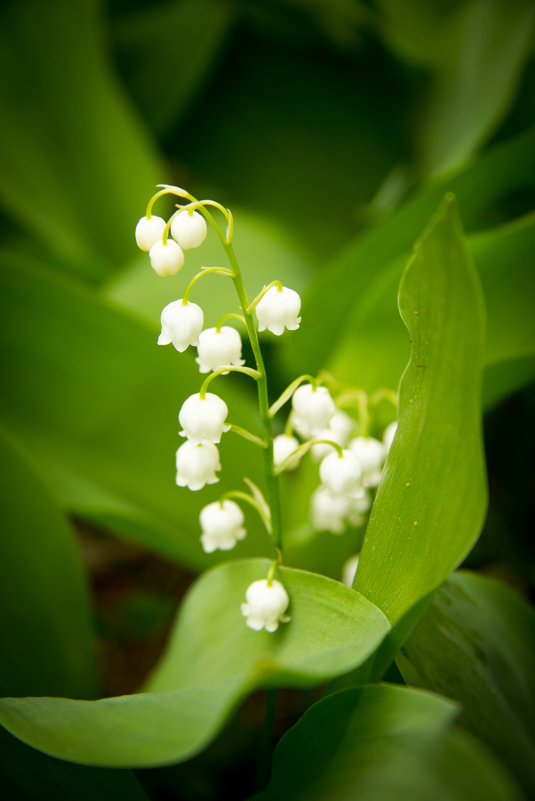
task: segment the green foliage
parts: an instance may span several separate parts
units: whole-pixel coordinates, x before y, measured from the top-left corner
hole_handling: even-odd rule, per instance
[[[0,464],[3,472],[0,487],[0,507],[2,511],[2,538],[0,544],[0,601],[3,612],[0,624],[0,645],[3,656],[0,665],[0,691],[2,695],[38,695],[55,694],[73,697],[93,697],[96,690],[96,681],[88,591],[86,580],[72,531],[57,506],[48,488],[16,443],[0,431]],[[28,652],[31,643],[31,658]]]
[[[431,605],[397,657],[397,663],[407,683],[437,692],[462,704],[458,722],[492,749],[524,786],[527,793],[532,794],[535,789],[535,694],[533,684],[535,672],[535,656],[533,650],[535,639],[535,615],[532,608],[504,586],[474,574],[463,572],[451,576],[436,595]]]
[[[48,698],[6,699],[0,702],[0,721],[13,734],[27,743],[51,755],[86,764],[120,767],[159,765],[186,759],[203,748],[213,738],[237,703],[254,688],[268,685],[311,686],[358,666],[375,650],[390,627],[382,613],[367,600],[338,583],[321,576],[285,568],[280,568],[280,577],[291,598],[291,625],[284,626],[275,634],[253,632],[246,627],[240,612],[240,605],[251,582],[266,575],[270,563],[266,560],[232,562],[207,572],[195,584],[181,610],[169,650],[145,693],[90,702]]]
[[[516,800],[522,798],[513,782],[480,745],[451,726],[457,711],[456,705],[438,696],[412,689],[385,685],[355,688],[337,693],[314,705],[282,740],[275,752],[272,776],[267,790],[254,797],[255,801],[306,801],[358,798],[362,801],[386,801],[396,797],[402,801],[455,800],[462,801]]]

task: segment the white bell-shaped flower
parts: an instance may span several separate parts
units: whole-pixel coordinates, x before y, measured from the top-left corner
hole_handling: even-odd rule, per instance
[[[285,328],[289,330],[298,330],[301,320],[299,314],[301,303],[300,295],[293,290],[286,287],[273,286],[269,289],[256,306],[256,313],[259,325],[259,331],[268,330],[278,336],[282,334]]]
[[[181,487],[187,486],[191,490],[200,490],[207,484],[217,483],[219,479],[216,475],[216,471],[221,469],[218,450],[214,443],[208,442],[197,444],[187,440],[176,452],[176,484]]]
[[[344,564],[342,570],[342,583],[351,588],[352,588],[353,584],[356,574],[359,562],[360,554],[358,553],[349,557]]]
[[[143,216],[138,222],[136,226],[135,233],[136,243],[141,250],[148,252],[156,242],[162,239],[163,233],[166,226],[166,221],[161,217],[152,215],[150,218]]]
[[[185,250],[199,247],[204,241],[207,235],[207,225],[203,216],[195,211],[182,210],[171,222],[171,233],[175,241]]]
[[[346,527],[346,520],[349,510],[350,500],[348,496],[333,495],[327,487],[321,486],[313,493],[311,500],[311,519],[314,528],[319,531],[328,531],[334,534],[342,534]]]
[[[362,492],[361,476],[362,474],[360,466],[355,456],[348,450],[343,450],[341,457],[338,452],[334,452],[325,457],[320,466],[320,477],[323,483],[330,491],[334,495],[358,495]]]
[[[350,524],[355,527],[359,527],[363,525],[366,518],[366,514],[369,510],[371,506],[371,498],[367,490],[362,489],[362,491],[349,497],[349,505],[347,515],[347,519]]]
[[[277,469],[299,446],[299,442],[295,437],[283,434],[275,437],[273,441],[273,455],[274,465]],[[285,469],[290,470],[294,469],[298,466],[299,460],[299,455],[291,459]]]
[[[182,267],[184,263],[184,253],[178,244],[169,237],[165,243],[161,240],[157,241],[150,249],[149,254],[151,265],[155,271],[160,276],[164,276],[176,274]]]
[[[197,346],[204,322],[203,310],[196,304],[189,302],[185,304],[179,299],[168,304],[161,313],[161,333],[158,340],[159,345],[173,344],[177,351],[182,352],[186,350],[189,345]]]
[[[245,362],[241,357],[242,353],[242,343],[241,338],[237,330],[229,326],[222,326],[219,332],[215,327],[203,330],[199,336],[197,364],[201,373],[206,373],[215,370],[224,365],[242,366]]]
[[[327,388],[319,386],[314,388],[311,384],[304,384],[295,391],[292,398],[292,423],[298,433],[305,438],[316,436],[329,425],[330,421],[336,410],[333,400]]]
[[[241,540],[246,536],[246,531],[243,527],[244,515],[240,507],[231,500],[226,499],[221,502],[216,501],[205,506],[200,513],[200,521],[202,529],[201,542],[203,548],[206,553],[210,553],[216,550],[230,550]]]
[[[329,422],[329,425],[319,433],[315,438],[319,439],[332,441],[344,448],[348,443],[355,426],[355,422],[351,417],[341,410],[336,410]],[[312,458],[316,461],[319,462],[332,451],[332,447],[324,443],[320,443],[312,446],[311,451]]]
[[[386,452],[383,443],[376,439],[369,437],[357,437],[350,442],[348,447],[357,460],[360,466],[362,474],[362,482],[365,487],[377,487],[381,478],[382,467],[386,456]]]
[[[396,433],[398,425],[397,420],[388,425],[383,434],[383,443],[387,454],[390,449]]]
[[[291,618],[284,614],[289,604],[289,597],[283,585],[278,581],[273,579],[270,586],[268,580],[264,579],[253,582],[246,591],[246,602],[241,605],[242,615],[247,618],[247,627],[258,631],[264,629],[268,632],[276,631],[280,623],[287,623]]]
[[[179,433],[195,444],[205,441],[216,443],[220,442],[222,433],[229,430],[231,426],[224,424],[228,413],[228,408],[225,402],[215,394],[207,392],[203,399],[199,393],[191,395],[183,404],[179,413],[179,422],[183,429]]]

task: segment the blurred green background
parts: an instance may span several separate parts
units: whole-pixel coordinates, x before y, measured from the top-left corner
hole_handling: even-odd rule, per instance
[[[161,308],[178,297],[199,266],[224,263],[215,235],[188,257],[178,277],[159,279],[135,246],[133,230],[158,182],[175,183],[231,207],[235,217],[235,243],[251,296],[276,277],[303,294],[302,327],[295,335],[264,339],[274,396],[297,374],[326,368],[347,386],[396,388],[410,349],[396,306],[398,278],[413,245],[447,191],[456,193],[469,247],[482,277],[489,318],[484,398],[491,504],[483,536],[467,562],[529,594],[534,582],[533,548],[529,541],[535,361],[535,189],[534,4],[525,0],[367,0],[235,0],[101,0],[6,0],[0,13],[0,307],[3,548],[0,593],[7,614],[0,630],[3,650],[12,656],[0,670],[1,692],[91,696],[97,692],[91,630],[97,625],[99,687],[110,694],[135,690],[157,657],[176,604],[195,573],[222,558],[267,554],[268,544],[254,517],[247,512],[248,538],[229,555],[206,556],[199,545],[198,510],[225,489],[242,487],[243,470],[261,484],[261,461],[252,445],[233,438],[222,443],[222,483],[199,494],[174,487],[179,405],[200,385],[193,354],[156,347]],[[284,511],[288,563],[339,577],[343,560],[357,549],[363,532],[351,531],[339,538],[314,533],[306,523],[308,496],[318,477],[309,469],[288,477]],[[219,385],[234,422],[257,431],[255,402],[246,379],[234,377]],[[231,291],[217,277],[193,290],[209,324],[237,305]],[[376,431],[391,420],[391,409],[381,409]],[[29,643],[42,643],[36,659],[28,660]]]

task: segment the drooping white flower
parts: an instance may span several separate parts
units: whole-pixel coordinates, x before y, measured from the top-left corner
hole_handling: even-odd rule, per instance
[[[341,457],[338,452],[334,452],[325,457],[320,466],[320,477],[323,483],[330,491],[334,495],[359,495],[362,490],[361,478],[362,472],[356,457],[348,450],[343,450]]]
[[[206,553],[210,553],[216,550],[230,550],[241,540],[246,536],[246,531],[243,527],[244,515],[240,507],[233,501],[226,499],[221,502],[216,501],[205,506],[200,513],[200,521],[202,529],[201,542],[203,548]]]
[[[171,233],[175,241],[185,250],[199,247],[203,242],[207,235],[207,225],[203,216],[195,211],[182,210],[174,219],[171,224]]]
[[[246,602],[241,605],[242,615],[247,618],[247,627],[257,631],[264,629],[268,632],[276,631],[280,623],[289,622],[290,617],[284,614],[289,604],[289,597],[283,585],[278,581],[273,579],[270,586],[268,580],[264,579],[253,582],[246,591]]]
[[[358,566],[360,556],[359,552],[349,557],[344,564],[342,570],[342,583],[351,588],[352,588]]]
[[[151,265],[155,271],[160,276],[164,276],[176,274],[182,267],[184,263],[184,253],[178,244],[169,237],[165,243],[161,240],[157,241],[150,249],[149,254]]]
[[[215,394],[207,392],[203,399],[199,393],[191,395],[183,404],[179,413],[179,422],[183,429],[180,434],[195,444],[205,441],[216,443],[220,442],[222,433],[229,430],[231,426],[224,424],[228,413],[228,408],[225,402]]]
[[[350,442],[348,447],[357,460],[360,466],[362,474],[362,482],[365,487],[376,487],[380,483],[382,468],[386,455],[385,447],[380,441],[371,437],[357,437]]]
[[[156,242],[162,239],[163,232],[166,226],[166,221],[161,217],[152,215],[150,218],[143,216],[138,222],[136,226],[135,233],[136,243],[141,250],[148,252]]]
[[[351,417],[341,410],[336,410],[329,422],[329,425],[317,434],[316,438],[335,442],[342,447],[346,446],[355,427],[355,422]],[[314,460],[318,462],[331,452],[332,448],[327,444],[322,443],[311,446],[311,454]]]
[[[206,373],[217,369],[224,364],[240,366],[246,362],[241,358],[242,348],[241,338],[237,330],[229,326],[222,326],[219,332],[215,327],[202,330],[199,336],[197,362],[201,373]]]
[[[342,534],[346,527],[346,520],[349,510],[349,499],[347,496],[333,495],[327,487],[321,486],[316,489],[311,498],[311,519],[314,528],[319,531],[328,531],[334,534]]]
[[[275,437],[273,441],[273,453],[274,465],[277,469],[299,446],[299,441],[294,437],[283,434]],[[291,470],[296,468],[299,462],[299,456],[292,459],[287,465],[286,470]]]
[[[383,434],[383,443],[387,454],[390,449],[396,433],[398,425],[397,420],[388,425]]]
[[[314,388],[311,384],[304,384],[295,391],[292,398],[292,423],[298,433],[306,438],[318,435],[329,423],[336,410],[333,400],[327,388],[319,386]]]
[[[359,527],[363,525],[365,521],[365,514],[369,511],[371,504],[371,498],[367,490],[364,489],[360,492],[349,497],[349,505],[347,515],[347,519],[350,524],[355,527]]]
[[[268,330],[278,336],[282,334],[285,328],[289,330],[298,330],[301,320],[299,314],[301,303],[300,295],[293,290],[286,287],[273,286],[266,293],[256,306],[256,313],[259,325],[259,331]]]
[[[161,313],[161,323],[162,329],[158,341],[159,345],[173,344],[177,351],[182,352],[186,350],[189,345],[197,345],[199,341],[199,336],[204,323],[204,317],[202,309],[196,304],[189,302],[185,304],[179,299],[168,304]]]
[[[217,483],[219,479],[216,475],[216,471],[221,469],[218,450],[214,443],[206,442],[196,444],[187,440],[176,452],[176,484],[181,487],[186,486],[191,490],[200,490],[207,484]]]

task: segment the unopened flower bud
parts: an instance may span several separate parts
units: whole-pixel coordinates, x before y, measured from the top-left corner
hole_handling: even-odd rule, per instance
[[[376,487],[380,483],[382,468],[386,456],[385,447],[379,440],[369,437],[357,437],[350,442],[348,447],[357,460],[361,468],[363,485],[367,487]]]
[[[200,490],[207,484],[217,483],[219,479],[216,475],[216,471],[221,469],[218,450],[214,443],[206,442],[196,444],[187,440],[176,452],[176,484],[181,487],[186,486],[191,490]]]
[[[181,299],[169,303],[163,310],[161,314],[161,323],[162,329],[158,341],[159,345],[173,344],[177,351],[182,352],[186,350],[189,345],[197,345],[199,341],[199,336],[204,323],[204,317],[201,307],[188,301],[185,305]]]
[[[268,632],[276,631],[280,622],[287,623],[291,618],[284,614],[289,604],[289,597],[283,585],[277,580],[272,580],[271,587],[265,578],[254,582],[246,590],[246,602],[241,605],[242,615],[247,618],[247,627],[257,631],[264,629]]]
[[[292,422],[298,433],[307,438],[317,435],[327,426],[336,410],[333,400],[327,388],[319,386],[314,388],[311,384],[306,384],[299,387],[294,393],[292,399],[292,407],[293,411]]]
[[[166,221],[160,217],[154,215],[150,217],[143,216],[138,222],[136,226],[135,233],[136,243],[141,250],[148,252],[156,242],[162,239],[163,232],[166,226]]]
[[[274,465],[277,469],[299,446],[299,443],[295,437],[283,434],[275,437],[273,443],[273,453]],[[285,470],[291,470],[297,468],[299,461],[299,455],[290,460]]]
[[[180,431],[180,436],[186,436],[192,443],[197,444],[205,441],[216,443],[220,442],[222,433],[229,430],[230,426],[224,424],[228,413],[228,408],[225,402],[218,396],[212,393],[206,393],[203,399],[199,392],[190,396],[183,404],[179,413],[179,421],[184,430]]]
[[[269,289],[256,306],[256,312],[260,331],[268,330],[278,336],[282,334],[285,328],[289,330],[298,330],[301,319],[298,315],[301,307],[301,299],[297,292],[289,288],[273,286]]]
[[[170,238],[165,243],[161,240],[157,241],[150,249],[149,255],[152,267],[159,276],[164,276],[176,274],[182,267],[184,263],[184,255],[182,250],[178,244]]]
[[[174,219],[171,224],[171,233],[174,239],[180,246],[184,250],[196,248],[202,244],[207,235],[207,225],[203,216],[195,211],[182,210]]]
[[[341,457],[336,451],[328,455],[320,464],[320,477],[324,485],[330,490],[333,495],[345,495],[360,494],[362,489],[361,480],[361,470],[356,458],[349,450],[344,450]]]
[[[216,550],[230,550],[241,540],[246,536],[246,531],[242,526],[245,518],[240,507],[233,501],[226,499],[221,502],[210,503],[200,511],[200,521],[202,529],[201,542],[203,548],[206,553],[210,553]]]
[[[197,364],[201,373],[206,373],[217,369],[223,365],[241,366],[246,362],[241,358],[242,348],[241,337],[236,329],[228,326],[222,326],[219,332],[215,327],[203,330],[199,336]]]

